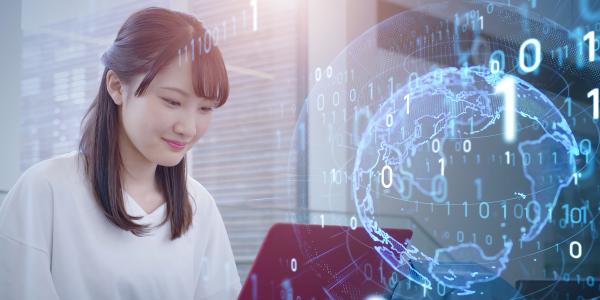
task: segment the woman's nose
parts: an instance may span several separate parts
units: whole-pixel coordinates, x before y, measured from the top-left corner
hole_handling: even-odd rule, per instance
[[[195,115],[190,115],[189,113],[185,113],[180,116],[177,122],[174,127],[174,131],[178,134],[183,136],[188,140],[195,136],[196,132],[196,122],[194,116]]]

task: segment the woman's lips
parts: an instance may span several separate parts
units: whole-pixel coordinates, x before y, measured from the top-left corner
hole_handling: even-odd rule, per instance
[[[166,139],[162,139],[174,150],[181,150],[185,148],[186,144],[186,143],[175,141]]]

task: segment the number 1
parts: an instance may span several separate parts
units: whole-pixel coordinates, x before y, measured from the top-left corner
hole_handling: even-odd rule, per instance
[[[595,120],[599,118],[599,89],[597,88],[595,88],[588,93],[588,98],[592,97],[593,99],[593,119],[595,119]]]
[[[495,88],[495,92],[504,95],[504,112],[503,116],[504,120],[504,138],[505,142],[509,143],[513,143],[516,138],[516,101],[515,82],[514,78],[507,76],[501,80]]]
[[[253,21],[252,25],[253,31],[257,31],[258,30],[257,9],[257,4],[258,0],[252,0],[250,1],[250,5],[252,8],[252,15]]]
[[[594,52],[595,44],[595,32],[593,31],[591,31],[584,35],[584,41],[587,41],[588,43],[588,50],[589,62],[594,62],[595,60],[595,50]]]

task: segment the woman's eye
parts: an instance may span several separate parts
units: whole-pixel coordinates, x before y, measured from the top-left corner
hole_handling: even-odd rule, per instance
[[[213,111],[213,107],[203,107],[200,109],[204,112],[209,112]]]
[[[166,98],[161,98],[170,105],[177,106],[179,105],[179,102],[174,101]]]

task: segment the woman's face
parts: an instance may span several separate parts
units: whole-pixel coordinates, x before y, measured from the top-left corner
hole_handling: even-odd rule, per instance
[[[194,92],[192,82],[192,67],[189,61],[182,61],[180,66],[178,59],[174,59],[157,74],[141,97],[134,96],[135,90],[139,85],[145,74],[135,76],[130,84],[123,84],[121,96],[124,101],[120,101],[111,93],[112,98],[120,106],[119,113],[119,120],[122,127],[120,131],[122,143],[130,145],[120,145],[136,150],[149,161],[164,166],[173,166],[178,164],[184,156],[207,130],[212,117],[212,111],[217,101],[197,97]]]

